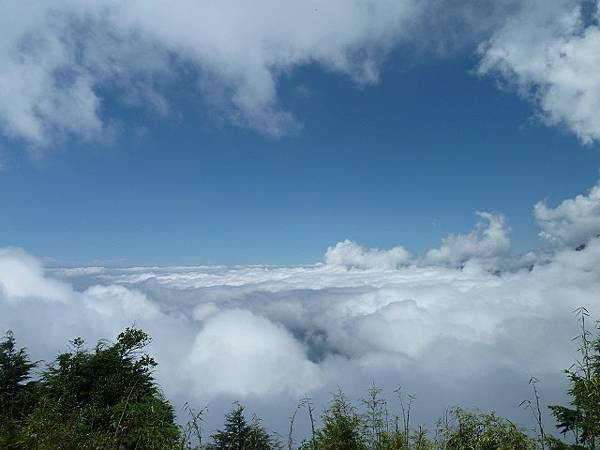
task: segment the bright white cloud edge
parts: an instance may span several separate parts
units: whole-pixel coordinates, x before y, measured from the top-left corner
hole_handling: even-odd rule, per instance
[[[107,109],[100,91],[113,91],[128,105],[143,105],[167,115],[171,107],[165,92],[184,66],[191,78],[190,89],[204,92],[204,100],[234,123],[277,137],[296,128],[298,123],[291,113],[280,106],[277,96],[277,82],[282,75],[301,65],[316,64],[327,70],[346,75],[360,83],[377,82],[381,59],[408,31],[421,8],[411,0],[278,2],[273,0],[249,2],[230,0],[216,3],[181,0],[177,2],[96,0],[81,2],[73,0],[33,1],[25,3],[11,0],[5,3],[0,21],[0,125],[6,135],[22,140],[33,147],[49,146],[68,136],[91,140],[110,133],[111,117],[107,117]]]
[[[113,338],[125,327],[135,325],[146,329],[154,339],[152,350],[160,364],[157,376],[169,397],[199,403],[218,402],[222,399],[259,399],[280,417],[293,400],[307,393],[322,395],[339,384],[356,393],[371,379],[402,384],[418,392],[442,392],[484,403],[509,401],[499,393],[516,381],[534,374],[547,381],[544,387],[551,398],[561,395],[561,371],[573,362],[575,346],[570,340],[577,328],[571,311],[583,304],[598,316],[600,284],[600,208],[599,185],[588,192],[553,207],[540,203],[533,209],[547,247],[522,257],[511,252],[507,220],[499,214],[480,213],[482,220],[471,233],[448,236],[439,247],[421,256],[411,255],[400,247],[389,250],[366,249],[347,240],[327,250],[326,264],[299,267],[83,268],[44,270],[39,260],[18,249],[0,249],[0,330],[14,329],[20,342],[28,346],[34,358],[48,358],[65,347],[68,340],[81,335],[91,342],[100,338]],[[485,380],[495,386],[493,394],[469,389]],[[435,417],[443,405],[431,399],[425,411]]]
[[[600,64],[600,36],[598,4],[589,12],[583,0],[530,0],[514,3],[507,0],[488,1],[479,3],[399,0],[277,2],[265,0],[250,3],[234,0],[213,4],[188,0],[167,3],[163,0],[119,2],[115,0],[64,0],[20,2],[13,0],[6,3],[0,21],[0,127],[4,135],[24,142],[31,150],[49,147],[70,136],[85,140],[110,140],[119,127],[102,92],[111,92],[127,106],[148,108],[164,116],[178,112],[168,98],[173,84],[181,81],[181,68],[187,68],[190,93],[202,92],[203,105],[210,108],[211,116],[225,117],[231,123],[277,137],[300,128],[301,121],[281,104],[278,94],[279,79],[299,67],[314,64],[328,71],[348,76],[360,84],[377,83],[384,57],[401,43],[417,48],[436,38],[434,45],[443,47],[456,27],[479,48],[478,73],[496,78],[532,101],[541,120],[568,129],[588,145],[600,139],[600,76],[596,69]],[[491,4],[494,17],[488,17]]]

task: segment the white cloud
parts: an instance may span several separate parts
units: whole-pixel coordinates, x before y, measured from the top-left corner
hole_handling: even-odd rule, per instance
[[[128,317],[138,320],[152,319],[160,315],[160,308],[154,303],[148,300],[146,296],[140,292],[116,285],[102,286],[98,285],[88,288],[83,294],[83,300],[86,306],[95,313],[102,317],[112,318],[113,316]]]
[[[600,235],[600,185],[596,185],[585,195],[579,195],[572,199],[565,200],[555,208],[550,208],[543,202],[537,203],[534,208],[534,215],[541,230],[540,236],[555,245],[576,247],[587,242],[591,238]]]
[[[500,259],[505,259],[511,252],[511,242],[509,236],[510,230],[504,215],[484,212],[477,212],[478,216],[485,220],[478,223],[475,230],[467,234],[450,235],[443,240],[441,247],[428,251],[424,258],[424,264],[438,264],[454,266],[459,266],[470,260],[475,259],[480,262],[495,263]]]
[[[595,318],[600,316],[600,305],[597,294],[600,289],[600,238],[592,238],[580,252],[569,246],[556,246],[548,257],[529,268],[492,273],[489,265],[508,266],[513,262],[505,219],[498,215],[482,214],[484,221],[472,233],[445,238],[441,248],[408,265],[393,252],[367,250],[349,243],[351,264],[342,250],[340,263],[293,267],[144,267],[109,269],[44,271],[38,260],[18,250],[0,251],[0,330],[13,329],[21,345],[26,345],[35,359],[51,357],[78,334],[91,343],[100,338],[114,338],[126,326],[136,325],[148,331],[154,339],[151,350],[159,363],[157,376],[167,395],[177,402],[210,403],[217,409],[235,399],[258,402],[270,411],[268,420],[287,417],[293,400],[308,392],[320,403],[338,384],[355,396],[373,380],[390,390],[400,384],[423,399],[420,418],[431,421],[449,404],[467,402],[514,416],[519,414],[517,405],[527,394],[529,375],[542,379],[546,403],[561,402],[565,386],[561,371],[572,363],[577,346],[571,340],[578,327],[571,313],[577,306],[586,306]],[[562,224],[551,232],[567,242],[578,233],[577,221],[587,222],[597,190],[588,195],[565,201],[554,210],[545,207],[541,227],[556,223]],[[563,215],[570,223],[563,232]],[[467,261],[462,270],[454,264]]]
[[[432,46],[445,53],[481,40],[479,74],[499,77],[535,103],[545,123],[566,126],[588,144],[600,138],[600,77],[596,68],[600,63],[600,32],[597,7],[588,18],[581,13],[583,0],[499,0],[474,3],[462,1],[371,0],[280,2],[276,0],[201,2],[191,0],[167,1],[61,0],[20,2],[13,0],[4,2],[0,23],[0,130],[6,135],[23,141],[33,149],[51,145],[70,135],[83,139],[109,139],[119,127],[110,104],[116,97],[129,107],[147,107],[164,116],[178,107],[169,103],[171,83],[185,79],[189,89],[204,93],[202,104],[212,106],[211,115],[222,115],[233,123],[277,137],[302,125],[278,100],[278,80],[300,66],[314,64],[364,84],[378,82],[382,59],[401,42],[416,48]]]
[[[295,118],[278,103],[277,84],[280,76],[300,65],[315,63],[328,70],[347,75],[360,83],[372,83],[378,80],[380,62],[393,45],[407,35],[421,8],[412,0],[375,0],[279,2],[274,0],[203,2],[188,0],[169,2],[162,0],[121,2],[113,0],[93,0],[82,2],[63,0],[21,2],[12,0],[4,3],[0,23],[0,125],[5,133],[35,146],[44,146],[66,135],[73,135],[86,139],[96,137],[107,131],[110,122],[100,91],[116,90],[127,104],[147,104],[161,113],[169,112],[169,104],[165,97],[165,83],[185,64],[208,99],[236,123],[273,135],[279,135],[298,125]]]
[[[365,248],[350,240],[346,240],[338,243],[333,247],[328,247],[326,254],[326,263],[333,266],[341,266],[349,268],[370,269],[368,268],[391,269],[395,269],[410,262],[411,256],[409,252],[401,247],[395,247],[389,250],[369,249]]]
[[[190,382],[198,391],[198,398],[233,393],[244,396],[252,395],[261,396],[288,393],[297,398],[321,385],[321,376],[317,365],[307,359],[304,349],[283,326],[274,324],[269,320],[242,309],[230,309],[210,317],[196,337],[189,357],[190,373],[202,374],[201,377],[193,377]]]
[[[597,69],[600,65],[600,28],[598,24],[600,17],[600,6],[594,1],[594,11],[587,11],[582,0],[528,0],[523,2],[517,13],[508,17],[505,23],[480,49],[482,57],[478,73],[496,75],[518,90],[521,94],[535,103],[542,119],[548,124],[565,126],[578,136],[585,144],[600,140],[600,73]]]
[[[42,265],[39,261],[19,249],[5,248],[7,249],[0,249],[0,295],[4,294],[7,299],[17,301],[29,298],[35,298],[50,301],[64,302],[70,300],[74,295],[74,293],[69,285],[53,279],[45,277]]]

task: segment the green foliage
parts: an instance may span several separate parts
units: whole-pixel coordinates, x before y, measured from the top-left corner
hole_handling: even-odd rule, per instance
[[[558,423],[558,427],[562,433],[573,432],[576,442],[586,449],[596,449],[600,444],[600,336],[593,338],[586,326],[586,320],[590,313],[584,308],[579,308],[577,312],[581,325],[580,346],[579,351],[581,359],[570,369],[566,371],[571,383],[568,393],[571,397],[571,407],[556,405],[550,407]]]
[[[420,427],[413,432],[411,437],[412,447],[409,447],[415,450],[434,450],[435,448],[434,443],[428,439],[427,429]]]
[[[408,427],[410,418],[410,408],[408,403],[402,403],[406,400],[403,396],[399,396],[403,411],[402,420],[406,427],[399,427],[400,418],[398,415],[390,416],[388,409],[387,401],[382,397],[382,391],[373,384],[368,392],[368,396],[360,401],[366,410],[361,415],[349,401],[340,389],[334,394],[330,403],[322,416],[322,428],[317,430],[315,442],[305,440],[300,449],[305,450],[317,450],[344,449],[351,450],[355,449],[366,450],[435,450],[434,444],[428,437],[427,430],[422,427],[412,430]],[[409,396],[410,403],[415,397]]]
[[[35,399],[35,383],[30,381],[32,370],[38,365],[30,361],[26,350],[22,348],[17,350],[13,333],[9,330],[0,344],[0,449],[15,449],[20,448],[20,438],[21,422],[31,412]]]
[[[429,438],[426,428],[420,427],[418,429],[409,431],[408,435],[403,431],[382,432],[379,437],[379,441],[376,447],[377,450],[435,450],[436,448],[433,443]]]
[[[382,391],[373,383],[368,392],[368,396],[362,402],[366,410],[365,414],[363,415],[366,438],[369,450],[378,450],[384,448],[384,440],[385,432],[388,428],[388,422],[387,401],[381,396]]]
[[[550,450],[585,450],[585,447],[578,444],[567,444],[552,436],[547,436],[545,442],[546,447]]]
[[[181,450],[197,450],[202,449],[202,427],[205,413],[207,412],[207,407],[197,411],[187,403],[183,406],[188,415],[189,419],[185,425],[180,428],[181,435],[180,438],[180,446]]]
[[[255,416],[251,423],[247,423],[244,414],[244,407],[236,402],[234,409],[226,415],[224,429],[218,431],[212,436],[214,443],[208,447],[213,450],[269,450],[279,448],[279,447],[264,429],[260,425],[258,420]]]
[[[156,449],[174,448],[180,439],[180,432],[175,424],[173,408],[163,397],[153,380],[152,369],[157,365],[152,358],[142,352],[149,342],[149,336],[140,330],[126,329],[112,346],[105,342],[98,343],[93,351],[84,350],[82,339],[72,341],[73,350],[59,355],[56,360],[42,375],[39,397],[35,408],[26,421],[24,431],[24,447],[40,449],[131,449],[135,448]]]
[[[185,404],[191,419],[185,427],[176,426],[173,409],[154,381],[153,374],[156,363],[145,351],[150,340],[147,334],[138,329],[126,329],[113,344],[102,340],[90,351],[79,338],[71,342],[71,350],[58,355],[52,364],[38,375],[39,379],[32,381],[32,372],[39,364],[30,361],[26,350],[17,348],[13,334],[9,331],[0,342],[0,447],[9,450],[106,450],[110,449],[189,450],[272,450],[283,448],[261,425],[258,418],[246,419],[243,406],[237,403],[225,417],[224,427],[213,434],[211,444],[203,444],[201,427],[205,410],[197,411]],[[301,450],[596,450],[600,442],[600,337],[593,338],[586,328],[587,310],[580,309],[581,332],[580,361],[567,371],[571,384],[568,392],[572,399],[569,406],[550,406],[562,433],[573,433],[575,443],[566,443],[544,432],[537,380],[532,378],[534,401],[521,403],[532,412],[537,425],[538,439],[528,435],[513,423],[494,414],[452,408],[438,425],[433,439],[424,427],[411,427],[411,410],[414,398],[397,388],[395,403],[388,404],[380,389],[373,384],[365,398],[361,400],[362,411],[358,411],[339,389],[321,416],[321,425],[315,422],[311,398],[302,399],[290,418],[287,449],[294,450],[294,422],[299,412],[306,411],[310,422],[310,437],[299,446]]]
[[[0,398],[4,407],[8,404],[15,404],[16,396],[27,389],[27,383],[25,382],[31,378],[31,370],[35,368],[37,364],[30,361],[26,350],[22,348],[18,350],[16,348],[15,339],[12,331],[8,331],[3,339],[0,343]],[[13,410],[12,413],[17,413]]]
[[[440,426],[438,432],[439,440],[438,445],[445,450],[462,450],[466,449],[479,450],[533,450],[538,448],[538,442],[527,435],[513,423],[505,419],[500,418],[493,413],[470,412],[459,408],[454,408],[450,411],[449,420]]]
[[[317,431],[316,439],[317,449],[322,450],[367,450],[367,441],[365,438],[363,418],[358,414],[356,410],[340,390],[334,394],[331,403],[322,416],[323,428]]]

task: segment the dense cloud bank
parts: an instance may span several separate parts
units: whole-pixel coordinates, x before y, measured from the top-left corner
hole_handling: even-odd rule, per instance
[[[515,407],[526,393],[528,376],[538,375],[549,402],[556,401],[563,389],[561,371],[572,363],[576,346],[570,339],[578,330],[572,311],[583,304],[597,317],[600,313],[600,220],[600,200],[597,185],[588,193],[552,207],[540,203],[534,208],[543,236],[550,245],[525,257],[511,253],[507,220],[498,214],[480,214],[482,221],[470,234],[448,236],[439,248],[413,257],[399,247],[391,250],[365,249],[347,240],[327,250],[326,264],[291,267],[169,267],[44,269],[39,260],[18,249],[0,249],[0,330],[13,329],[21,343],[28,346],[34,358],[47,358],[65,347],[67,340],[81,335],[91,343],[100,338],[113,338],[125,327],[133,324],[147,330],[154,339],[152,350],[159,362],[158,378],[170,398],[222,406],[234,398],[257,402],[273,417],[286,418],[293,400],[308,393],[320,398],[340,384],[355,396],[373,380],[388,387],[400,384],[421,395],[423,412],[433,418],[449,403],[471,402],[486,407]]]
[[[107,105],[118,97],[126,107],[144,107],[166,117],[179,111],[169,100],[175,83],[183,83],[203,107],[237,125],[275,136],[299,130],[302,119],[282,105],[278,93],[279,80],[299,67],[312,65],[350,78],[361,86],[379,81],[382,63],[393,48],[436,49],[431,55],[478,51],[478,73],[496,78],[533,102],[543,122],[565,126],[587,144],[600,139],[600,76],[596,69],[600,64],[600,36],[598,3],[585,0],[490,0],[474,2],[467,0],[315,0],[280,2],[274,0],[202,2],[188,0],[166,1],[66,0],[3,1],[0,17],[0,129],[5,136],[23,141],[31,148],[49,147],[67,136],[89,139],[104,139],[120,128]]]

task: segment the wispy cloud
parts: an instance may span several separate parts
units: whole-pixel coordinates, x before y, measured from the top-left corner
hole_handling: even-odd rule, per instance
[[[579,0],[527,0],[522,3],[515,14],[508,17],[506,21],[480,49],[481,59],[479,74],[497,76],[510,87],[514,87],[520,94],[534,103],[542,120],[550,125],[560,125],[575,133],[581,141],[588,144],[600,140],[600,74],[597,68],[600,64],[600,5],[596,2],[587,2]]]
[[[377,83],[385,56],[400,44],[413,48],[435,47],[445,54],[480,44],[479,74],[495,76],[532,101],[545,122],[570,128],[583,142],[590,143],[600,138],[600,91],[597,71],[600,42],[597,5],[589,11],[582,0],[525,1],[500,0],[475,3],[461,0],[340,1],[281,2],[265,0],[250,3],[233,0],[213,4],[188,0],[167,3],[161,0],[121,2],[110,0],[93,0],[82,3],[69,0],[5,2],[0,20],[0,128],[4,134],[37,149],[53,145],[70,135],[88,141],[114,134],[114,119],[104,97],[108,91],[126,107],[147,108],[167,116],[179,107],[169,102],[170,86],[185,71],[189,90],[201,92],[213,115],[221,115],[232,123],[276,137],[297,129],[302,122],[278,100],[278,82],[282,76],[303,65],[315,64],[328,71],[348,76],[360,84]]]
[[[145,105],[165,115],[170,107],[164,91],[164,83],[178,74],[178,68],[185,66],[191,73],[198,89],[204,92],[208,101],[235,123],[276,137],[297,126],[296,118],[280,106],[277,96],[277,82],[281,74],[303,64],[318,64],[326,69],[346,75],[360,83],[373,83],[379,78],[379,64],[383,57],[406,33],[420,9],[415,1],[328,1],[281,2],[265,0],[250,3],[236,0],[215,3],[184,0],[179,2],[93,0],[83,3],[70,0],[5,2],[0,23],[0,123],[5,134],[21,139],[33,146],[46,146],[70,134],[87,140],[105,132],[109,121],[100,90],[114,90],[129,105]]]

